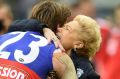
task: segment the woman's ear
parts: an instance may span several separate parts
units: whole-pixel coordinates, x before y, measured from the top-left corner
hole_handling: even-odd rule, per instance
[[[78,41],[74,42],[74,49],[84,48],[82,47],[84,47],[84,43],[81,41]]]

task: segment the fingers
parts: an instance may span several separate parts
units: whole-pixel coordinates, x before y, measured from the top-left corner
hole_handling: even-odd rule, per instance
[[[62,51],[66,51],[65,50],[57,37],[54,33],[53,31],[48,28],[45,28],[44,31],[44,35],[47,39],[49,44],[52,40],[54,43],[56,48],[60,48]]]
[[[44,35],[48,41],[49,44],[52,40],[51,37],[52,36],[47,35],[49,34],[44,34]]]
[[[59,40],[54,34],[49,34],[51,35],[47,36],[48,43],[50,43],[52,40],[54,43],[56,48],[60,48],[64,53],[65,51],[65,50]]]
[[[58,42],[59,40],[55,35],[52,39],[54,43],[56,48],[58,48]]]
[[[54,41],[55,47],[58,48],[59,48],[58,43],[57,41]]]
[[[63,52],[65,52],[65,50],[60,42],[59,41],[58,46]]]
[[[54,39],[54,43],[56,48],[60,48],[64,53],[65,51],[65,50],[59,40],[55,41]]]
[[[52,41],[49,37],[47,40],[48,40],[48,44]]]
[[[44,35],[48,41],[49,44],[52,41],[52,38],[54,38],[55,36],[54,32],[48,28],[45,28],[43,29]],[[53,36],[54,36],[54,37]]]

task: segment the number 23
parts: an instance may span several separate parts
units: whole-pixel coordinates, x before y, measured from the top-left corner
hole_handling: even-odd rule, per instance
[[[27,46],[31,48],[30,52],[26,55],[24,55],[22,50],[20,50],[16,49],[14,53],[14,56],[15,60],[21,63],[25,64],[32,63],[38,56],[40,52],[40,51],[39,47],[43,47],[47,45],[48,43],[46,39],[44,37],[32,34],[31,34],[33,37],[41,39],[38,41],[33,41]],[[9,45],[18,41],[22,39],[22,36],[23,38],[26,33],[27,32],[25,32],[14,32],[10,34],[19,34],[17,36],[7,40],[8,41],[3,42],[0,46],[0,58],[8,59],[10,55],[10,52],[2,51],[3,49]],[[20,59],[21,58],[25,61],[20,61]]]

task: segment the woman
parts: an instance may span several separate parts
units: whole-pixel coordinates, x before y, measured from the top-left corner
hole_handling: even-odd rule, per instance
[[[98,50],[100,46],[101,41],[101,37],[99,27],[97,23],[92,19],[86,16],[82,15],[79,15],[75,17],[74,20],[66,24],[65,25],[63,28],[60,28],[58,33],[57,33],[64,48],[67,48],[67,51],[72,50],[69,48],[74,48],[74,51],[76,52],[68,52],[68,54],[73,57],[71,57],[73,61],[76,68],[76,71],[79,79],[100,79],[100,78],[99,74],[98,76],[94,69],[91,63],[91,60],[92,58]]]
[[[61,42],[64,48],[65,47],[67,52],[68,50],[69,52],[70,48],[74,48],[77,52],[80,52],[77,54],[82,55],[84,55],[90,59],[97,51],[99,49],[101,41],[101,37],[99,27],[95,21],[89,17],[83,15],[79,15],[75,17],[74,20],[68,23],[67,22],[63,28],[58,28],[58,32],[57,34],[60,39]]]
[[[98,76],[94,69],[91,63],[91,61],[90,61],[95,54],[98,50],[100,46],[101,40],[101,36],[99,27],[97,23],[92,19],[86,16],[82,15],[79,15],[75,17],[73,21],[70,22],[65,24],[63,28],[58,28],[58,32],[57,35],[59,38],[61,43],[65,49],[68,53],[67,53],[69,56],[74,55],[71,57],[73,61],[76,68],[77,75],[79,79],[100,79],[100,78],[99,74]],[[71,52],[71,48],[75,48],[74,49],[75,52]],[[73,60],[77,60],[77,62],[75,61]],[[75,53],[76,52],[78,53]],[[75,55],[77,56],[74,56]]]

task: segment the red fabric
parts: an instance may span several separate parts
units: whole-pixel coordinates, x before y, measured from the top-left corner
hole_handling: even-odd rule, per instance
[[[22,64],[18,63],[18,62],[6,60],[4,59],[0,59],[0,79],[42,79],[38,77],[37,74]]]
[[[110,30],[108,22],[106,20],[99,18],[98,17],[97,21],[100,26],[101,33],[102,39],[101,47],[100,48],[99,52],[97,52],[95,57],[96,65],[103,64],[105,64],[109,59],[109,57],[106,53],[107,44],[110,34],[111,30]]]
[[[105,74],[105,66],[108,62],[110,58],[109,59],[109,55],[106,53],[107,51],[106,52],[108,40],[110,37],[110,35],[111,31],[107,22],[108,21],[106,21],[102,19],[97,19],[97,21],[100,26],[101,33],[102,39],[101,47],[100,48],[99,52],[97,52],[94,58],[96,67],[96,69],[101,77],[102,79]]]
[[[101,76],[101,79],[120,79],[120,60],[119,62],[120,58],[120,30],[117,28],[112,28],[110,32],[110,30],[101,29],[103,41],[101,47],[100,51],[96,54],[95,58],[97,69]]]
[[[106,72],[105,70],[106,75],[103,77],[106,77],[102,79],[120,79],[120,30],[117,28],[113,28],[112,31],[111,36],[108,42],[107,51],[107,53],[110,57],[109,61],[105,66]]]
[[[109,59],[109,57],[107,53],[106,52],[107,44],[110,33],[110,29],[106,28],[101,28],[101,32],[102,40],[101,46],[99,52],[97,52],[94,58],[95,58],[96,65],[99,67],[101,64],[103,65],[107,64],[106,63]]]

